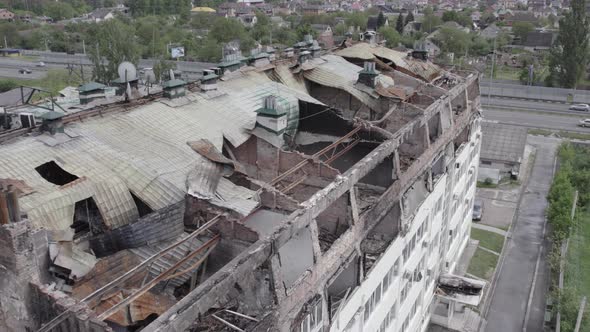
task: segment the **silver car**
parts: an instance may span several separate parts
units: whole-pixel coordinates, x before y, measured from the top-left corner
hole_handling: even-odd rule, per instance
[[[482,216],[484,207],[483,202],[481,199],[475,199],[474,202],[472,216],[472,220],[475,221],[481,221]]]
[[[569,108],[570,111],[580,111],[589,112],[590,110],[590,105],[586,104],[573,104],[575,105],[571,105]]]
[[[590,127],[590,119],[584,119],[579,121],[579,126],[584,127]]]

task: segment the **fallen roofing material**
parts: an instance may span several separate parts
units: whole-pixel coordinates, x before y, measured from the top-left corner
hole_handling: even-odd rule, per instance
[[[113,254],[121,250],[132,248],[136,248],[150,244],[170,241],[178,238],[184,231],[184,222],[183,224],[185,201],[180,202],[152,213],[135,222],[90,238],[89,245],[97,257],[102,257]]]
[[[367,43],[356,43],[356,44],[338,51],[336,54],[346,58],[354,58],[362,60],[370,60],[377,57],[391,61],[394,65],[407,73],[418,77],[428,82],[430,82],[440,75],[442,71],[441,68],[430,62],[418,60],[411,57],[408,57],[406,53],[397,51],[381,46],[371,45]]]
[[[322,57],[326,62],[316,66],[313,69],[304,71],[304,77],[309,80],[315,83],[326,86],[343,90],[347,92],[372,109],[377,110],[379,106],[376,98],[365,92],[358,89],[355,85],[358,79],[358,73],[362,68],[346,61],[340,57],[332,55],[327,55]]]

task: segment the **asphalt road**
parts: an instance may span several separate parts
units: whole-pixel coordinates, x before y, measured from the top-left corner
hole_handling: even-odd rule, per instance
[[[578,125],[580,120],[586,118],[590,118],[590,114],[586,114],[572,113],[567,115],[563,114],[558,114],[547,112],[537,111],[533,109],[528,110],[514,109],[496,109],[483,106],[483,119],[494,121],[501,123],[522,126],[532,128],[552,129],[590,133],[590,128],[583,128]]]
[[[504,261],[499,275],[487,317],[486,332],[522,332],[525,325],[527,306],[530,300],[530,308],[526,325],[526,331],[542,331],[545,299],[549,278],[545,259],[547,243],[544,237],[545,227],[545,209],[547,205],[546,197],[552,180],[555,154],[558,144],[555,139],[542,137],[531,137],[528,142],[537,148],[536,156],[531,175],[526,185],[517,213],[517,218],[512,230],[512,234],[506,245]],[[539,273],[533,282],[536,269]],[[530,290],[534,290],[530,298]],[[539,262],[537,267],[538,256]]]
[[[513,109],[531,110],[548,112],[563,113],[568,113],[589,114],[584,112],[568,111],[570,105],[565,103],[553,103],[531,100],[527,100],[508,98],[503,98],[495,97],[489,98],[483,94],[481,97],[481,103],[483,107],[489,107]]]

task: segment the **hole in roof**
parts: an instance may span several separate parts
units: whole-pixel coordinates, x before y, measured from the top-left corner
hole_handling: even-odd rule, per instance
[[[72,182],[78,179],[79,177],[70,173],[66,171],[62,168],[54,161],[50,161],[39,166],[34,169],[47,181],[57,185],[64,185]]]
[[[146,203],[132,192],[130,190],[130,193],[134,201],[139,213],[139,216],[142,217],[151,213],[154,212],[152,208]]]

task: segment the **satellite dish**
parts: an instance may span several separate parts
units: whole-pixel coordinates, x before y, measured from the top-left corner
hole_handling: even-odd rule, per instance
[[[124,82],[127,81],[135,80],[137,77],[137,72],[136,67],[131,63],[126,61],[121,63],[118,67],[118,72],[120,80]]]
[[[150,84],[152,84],[156,83],[156,78],[155,74],[153,70],[146,70],[144,76],[144,81]]]

